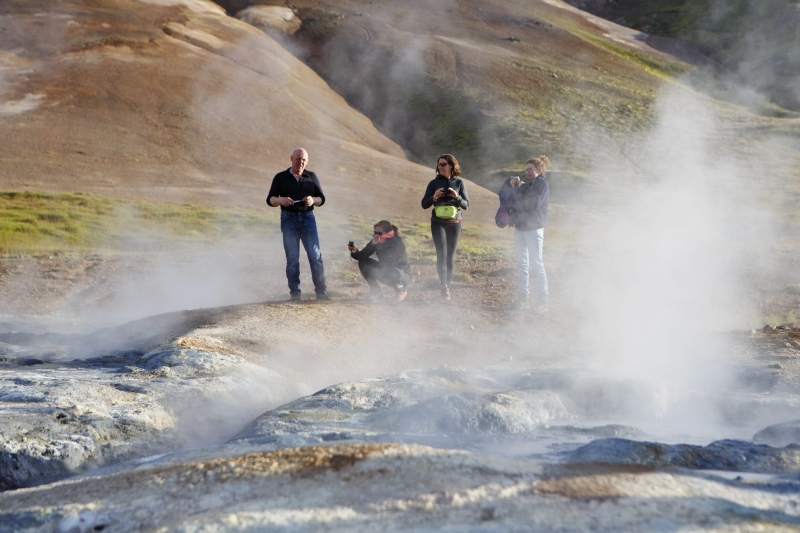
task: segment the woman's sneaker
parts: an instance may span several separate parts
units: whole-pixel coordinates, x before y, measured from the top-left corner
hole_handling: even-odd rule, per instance
[[[450,300],[450,295],[449,288],[446,286],[442,286],[441,291],[441,298],[444,300]]]
[[[393,297],[394,301],[401,302],[407,295],[407,291],[404,287],[403,289],[398,289]]]

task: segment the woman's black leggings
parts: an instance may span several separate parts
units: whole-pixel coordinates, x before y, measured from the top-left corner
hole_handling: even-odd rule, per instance
[[[453,278],[456,251],[462,230],[461,223],[447,224],[431,221],[431,227],[432,237],[436,248],[437,256],[437,269],[440,282],[443,285],[450,285]]]

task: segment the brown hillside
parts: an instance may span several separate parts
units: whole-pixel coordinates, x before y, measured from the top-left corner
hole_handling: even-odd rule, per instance
[[[659,100],[666,90],[691,83],[680,75],[696,68],[687,61],[708,61],[675,42],[660,40],[579,10],[559,0],[518,1],[514,0],[424,2],[420,0],[384,0],[376,3],[351,0],[249,0],[257,5],[236,13],[274,35],[286,32],[278,39],[313,68],[337,91],[417,160],[426,161],[441,151],[456,152],[473,172],[472,177],[493,190],[498,186],[497,177],[522,168],[522,163],[533,154],[548,153],[558,169],[583,177],[614,164],[614,173],[642,177],[649,161],[642,154],[642,144],[659,117]],[[800,139],[800,124],[797,119],[758,116],[744,108],[715,99],[714,92],[700,80],[687,90],[699,94],[704,106],[719,116],[723,126],[710,134],[710,142],[741,166],[757,172],[764,163],[763,153],[773,152],[774,138]],[[280,9],[278,4],[292,8],[294,20],[275,22],[276,16],[255,16],[252,9]],[[219,0],[233,13],[245,0]],[[790,167],[798,161],[791,154],[776,166]],[[772,167],[764,173],[770,178],[782,174]],[[632,179],[627,175],[620,185],[627,186]]]
[[[311,154],[310,168],[322,173],[327,194],[345,208],[364,207],[363,190],[379,190],[370,183],[388,177],[408,182],[409,199],[416,204],[433,170],[406,161],[402,148],[379,133],[368,119],[353,109],[314,72],[257,29],[224,14],[220,6],[204,0],[164,1],[111,0],[100,3],[77,0],[8,0],[0,5],[0,91],[0,190],[88,191],[106,196],[204,204],[234,204],[262,207],[271,176],[288,166],[291,149],[302,144]]]
[[[290,0],[288,4],[302,22],[299,31],[282,40],[328,81],[334,89],[373,120],[380,129],[423,161],[438,152],[451,151],[464,155],[473,167],[489,171],[516,166],[535,153],[547,152],[565,168],[587,169],[590,157],[575,141],[591,127],[609,136],[639,131],[650,125],[654,99],[667,74],[684,71],[691,66],[648,46],[637,38],[638,33],[573,8],[561,2],[495,0],[491,1],[433,2],[418,0],[363,2],[352,0]],[[284,4],[275,0],[254,0],[258,4]],[[269,20],[259,26],[270,28]]]

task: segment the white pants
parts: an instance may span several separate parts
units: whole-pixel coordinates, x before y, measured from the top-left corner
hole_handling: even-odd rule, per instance
[[[542,257],[544,228],[536,230],[526,231],[515,230],[515,249],[518,268],[518,294],[525,297],[529,296],[529,271],[533,271],[538,298],[545,301],[548,297],[548,288],[547,279]]]

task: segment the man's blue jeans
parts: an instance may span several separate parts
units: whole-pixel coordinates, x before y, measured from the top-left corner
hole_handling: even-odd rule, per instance
[[[300,265],[299,256],[300,252],[299,245],[301,240],[309,261],[313,282],[317,293],[326,292],[326,285],[323,262],[319,242],[315,217],[313,212],[301,213],[281,211],[281,229],[283,237],[283,243],[287,261],[286,272],[291,295],[297,295],[301,294],[300,283]]]
[[[527,298],[529,291],[529,270],[533,271],[539,300],[547,301],[548,295],[548,284],[542,257],[543,249],[543,241],[544,229],[525,231],[515,230],[515,247],[518,270],[518,295]]]

